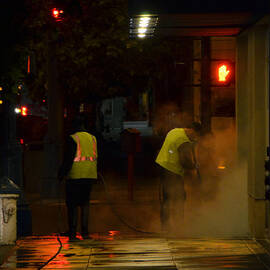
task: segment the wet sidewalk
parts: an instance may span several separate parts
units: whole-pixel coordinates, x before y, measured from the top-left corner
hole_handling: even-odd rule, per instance
[[[150,236],[125,234],[123,235],[116,231],[111,231],[105,234],[92,234],[92,239],[69,242],[66,237],[60,237],[58,242],[57,236],[45,236],[27,237],[17,241],[17,245],[12,251],[6,262],[0,268],[1,269],[95,269],[101,270],[104,269],[131,270],[146,269],[157,270],[162,269],[166,270],[183,269],[189,270],[200,269],[207,269],[211,270],[224,269],[249,269],[257,270],[270,269],[269,256],[266,249],[256,241],[247,239],[236,239],[232,240],[216,239],[178,239],[152,235]],[[55,255],[55,259],[51,260]]]
[[[237,217],[242,215],[243,209],[230,204],[223,200],[217,204],[217,200],[203,202],[200,209],[191,204],[193,196],[187,196],[186,207],[186,213],[192,213],[197,219],[181,224],[181,232],[178,226],[174,238],[158,234],[161,230],[160,218],[159,183],[157,179],[141,178],[136,180],[134,191],[134,200],[130,201],[128,196],[126,179],[119,179],[118,175],[108,175],[107,180],[107,193],[102,184],[95,186],[90,204],[89,229],[92,239],[73,242],[69,242],[67,237],[57,238],[55,232],[62,232],[67,230],[65,204],[63,198],[53,199],[43,199],[38,196],[27,196],[32,215],[33,236],[19,239],[0,269],[81,269],[136,270],[140,269],[159,270],[167,270],[184,269],[188,270],[203,269],[207,270],[230,269],[246,269],[257,270],[270,269],[270,257],[267,249],[257,241],[247,238],[245,232],[242,228],[242,219]],[[137,231],[154,232],[154,234],[142,234]],[[205,208],[207,212],[200,212]],[[216,213],[212,217],[211,213]],[[197,223],[198,218],[201,223]],[[230,222],[221,222],[225,220]]]

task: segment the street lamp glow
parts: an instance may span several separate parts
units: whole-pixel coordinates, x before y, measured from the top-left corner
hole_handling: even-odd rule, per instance
[[[15,108],[15,110],[14,110],[16,114],[17,114],[21,113],[21,109],[19,108]]]
[[[146,33],[147,29],[148,28],[139,28],[138,31],[139,34],[143,34]]]
[[[157,15],[143,14],[130,19],[130,30],[129,32],[131,37],[144,38],[153,36],[153,34],[157,25],[158,19]]]
[[[146,28],[144,27],[148,27],[149,23],[147,22],[143,23],[139,23],[139,27]]]
[[[143,34],[138,34],[139,39],[140,38],[143,38],[147,35]]]
[[[149,16],[145,16],[140,18],[140,23],[148,23],[149,22],[151,18]]]
[[[139,27],[148,27],[149,23],[147,22],[140,22],[139,25]]]
[[[139,19],[142,21],[149,21],[150,20],[150,16],[148,15],[141,15],[143,16]]]
[[[148,26],[151,19],[150,17],[142,17],[141,19],[140,17],[139,23],[139,27],[147,27]]]

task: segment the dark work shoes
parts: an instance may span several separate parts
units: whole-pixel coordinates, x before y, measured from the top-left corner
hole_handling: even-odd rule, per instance
[[[76,241],[80,239],[76,237],[76,233],[71,233],[68,231],[66,232],[64,232],[60,233],[60,236],[65,236],[69,238],[69,241]]]
[[[88,233],[82,233],[81,235],[82,239],[81,238],[76,236],[76,233],[71,233],[68,231],[66,232],[64,232],[60,233],[60,236],[65,236],[69,237],[69,241],[74,241],[85,239],[91,239],[91,238]]]

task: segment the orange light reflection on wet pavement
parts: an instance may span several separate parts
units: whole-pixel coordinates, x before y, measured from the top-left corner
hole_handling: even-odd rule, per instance
[[[18,247],[22,246],[24,247],[21,253],[16,252],[17,261],[21,261],[25,264],[24,268],[28,267],[33,261],[38,263],[39,266],[44,264],[52,258],[58,252],[60,245],[56,235],[40,237],[35,239],[35,237],[31,237],[16,241]],[[56,256],[55,260],[50,261],[47,265],[55,265],[54,269],[60,268],[64,265],[66,266],[70,264],[70,263],[61,253]],[[68,237],[59,237],[62,244],[62,249],[69,249],[70,246],[68,242],[69,241]],[[30,250],[31,252],[31,260],[27,261],[27,257]],[[33,241],[35,241],[35,245],[33,247]],[[17,263],[17,268],[19,264],[21,263]]]
[[[115,254],[109,254],[109,258],[114,258],[115,256]]]
[[[118,235],[121,233],[119,231],[115,231],[111,230],[113,231],[109,231],[109,235],[114,236]]]
[[[90,235],[92,239],[99,240],[105,240],[112,241],[116,238],[115,237],[120,235],[120,232],[118,231],[110,230],[112,231],[108,231],[108,235],[106,234],[107,235],[103,235],[99,233],[95,233]]]

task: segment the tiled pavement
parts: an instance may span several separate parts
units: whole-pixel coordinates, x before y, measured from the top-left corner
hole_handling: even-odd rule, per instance
[[[92,240],[83,240],[71,242],[65,237],[60,238],[62,245],[60,252],[55,258],[45,265],[46,262],[56,254],[60,246],[56,236],[44,236],[28,237],[17,241],[17,245],[0,269],[98,269],[136,270],[140,269],[163,270],[185,269],[188,270],[203,269],[207,270],[228,269],[246,269],[257,270],[270,269],[269,256],[266,250],[257,242],[253,240],[243,239],[234,239],[230,240],[218,239],[184,239],[168,238],[154,235],[145,237],[144,235],[122,235],[116,231],[111,231],[106,234],[92,234]]]
[[[156,234],[142,234],[132,233],[116,216],[111,206],[126,221],[135,227],[151,232],[160,232],[159,216],[158,185],[149,184],[149,189],[144,182],[142,187],[135,190],[133,202],[127,201],[126,189],[118,189],[113,185],[109,186],[110,204],[105,200],[106,194],[102,190],[102,186],[97,186],[90,205],[91,235],[93,239],[71,242],[65,237],[60,237],[61,245],[57,237],[53,232],[66,230],[66,219],[63,201],[53,200],[47,201],[38,199],[29,201],[33,219],[33,233],[41,236],[33,236],[20,239],[12,250],[5,263],[1,265],[0,269],[53,269],[134,270],[144,269],[153,270],[174,270],[178,269],[193,270],[202,269],[206,270],[231,269],[244,269],[257,270],[270,269],[270,257],[266,249],[257,242],[251,239],[237,239],[207,238],[177,238],[167,237]],[[46,264],[56,254],[55,258]],[[61,251],[57,253],[62,244]],[[102,233],[93,233],[97,231]]]

